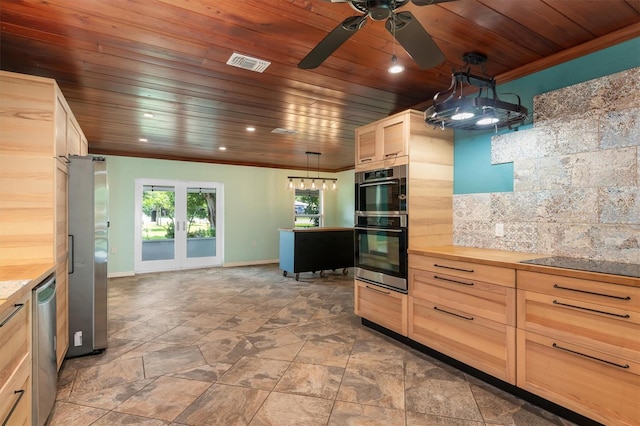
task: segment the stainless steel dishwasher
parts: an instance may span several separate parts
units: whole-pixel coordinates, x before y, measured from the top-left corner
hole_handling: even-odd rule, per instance
[[[49,415],[55,400],[57,385],[56,340],[56,286],[55,275],[51,275],[33,290],[33,309],[32,386],[33,395],[32,406],[32,425],[43,426]]]

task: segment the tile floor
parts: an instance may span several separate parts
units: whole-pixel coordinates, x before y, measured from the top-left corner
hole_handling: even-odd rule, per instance
[[[233,268],[218,268],[148,274],[109,280],[109,347],[103,354],[66,360],[60,373],[58,396],[48,425],[253,425],[326,425],[411,426],[418,425],[467,426],[496,425],[567,425],[571,423],[521,401],[461,372],[363,326],[353,312],[353,276],[329,271],[325,279],[310,273],[301,273],[299,282],[283,275],[276,265]]]

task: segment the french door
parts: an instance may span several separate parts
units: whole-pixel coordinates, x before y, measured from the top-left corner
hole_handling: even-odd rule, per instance
[[[222,183],[149,179],[136,179],[135,199],[135,272],[148,272],[222,265],[223,229],[222,217],[223,187]]]

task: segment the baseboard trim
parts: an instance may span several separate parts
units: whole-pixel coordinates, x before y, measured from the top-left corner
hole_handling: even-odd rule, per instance
[[[114,278],[127,277],[134,276],[136,275],[134,271],[127,271],[123,272],[117,272],[109,273],[107,274],[107,278]]]
[[[225,263],[221,266],[226,267],[231,267],[248,266],[261,265],[279,263],[279,259],[271,259],[269,260],[260,260],[256,261],[240,262],[233,262]]]

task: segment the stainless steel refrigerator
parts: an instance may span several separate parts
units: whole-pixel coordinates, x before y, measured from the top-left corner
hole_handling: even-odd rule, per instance
[[[70,156],[68,185],[69,257],[69,347],[66,357],[73,357],[102,352],[107,346],[107,266],[108,244],[108,194],[106,161],[103,157],[82,156]]]

